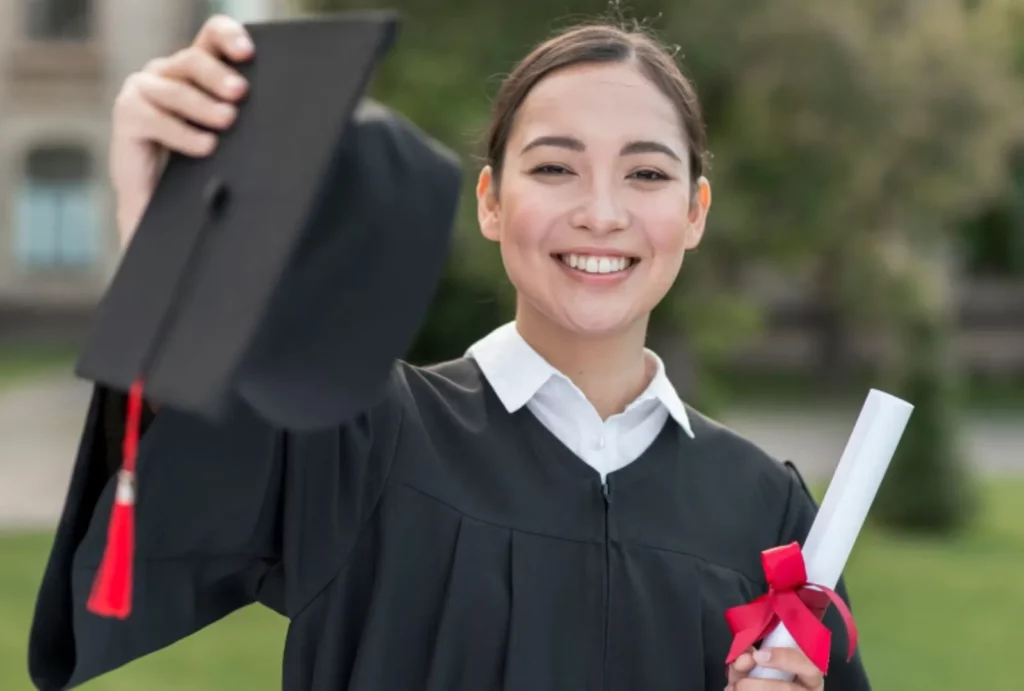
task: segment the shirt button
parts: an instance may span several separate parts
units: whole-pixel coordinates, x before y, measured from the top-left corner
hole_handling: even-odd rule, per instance
[[[599,436],[601,437],[596,438],[594,442],[594,448],[598,450],[603,450],[606,445],[606,440],[604,436]]]

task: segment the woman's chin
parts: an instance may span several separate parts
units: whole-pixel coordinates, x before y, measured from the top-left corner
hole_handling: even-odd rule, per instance
[[[533,322],[543,330],[545,322],[548,327],[588,339],[598,339],[618,336],[637,327],[645,330],[647,312],[637,301],[628,299],[613,299],[609,296],[604,296],[600,299],[593,299],[591,295],[581,299],[577,296],[561,296],[568,299],[557,300],[548,295],[536,300],[530,300],[521,292],[517,319]]]
[[[630,329],[638,321],[635,314],[617,314],[607,309],[599,310],[573,310],[564,312],[561,320],[565,328],[574,333],[589,338],[598,338],[614,336]]]

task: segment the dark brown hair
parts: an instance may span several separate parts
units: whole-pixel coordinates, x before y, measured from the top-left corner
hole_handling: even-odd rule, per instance
[[[576,65],[599,63],[632,63],[672,101],[681,119],[689,154],[689,164],[692,184],[704,173],[706,137],[702,111],[694,86],[681,72],[671,52],[660,44],[651,34],[641,28],[625,29],[606,23],[578,25],[560,33],[539,45],[524,58],[504,80],[494,100],[490,125],[487,133],[486,164],[493,168],[495,184],[499,184],[508,141],[518,110],[532,89],[547,76],[556,71]]]

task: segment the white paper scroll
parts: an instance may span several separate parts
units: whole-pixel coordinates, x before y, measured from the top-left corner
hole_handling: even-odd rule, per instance
[[[855,542],[904,431],[913,408],[910,403],[872,388],[868,395],[802,550],[809,582],[834,589],[845,567]],[[764,640],[762,647],[798,647],[784,625],[780,624]],[[792,675],[771,668],[755,667],[750,676],[754,678],[792,680]]]

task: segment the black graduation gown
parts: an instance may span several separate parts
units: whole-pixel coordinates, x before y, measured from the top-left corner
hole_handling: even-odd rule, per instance
[[[284,655],[283,688],[289,691],[590,691],[723,689],[731,636],[722,613],[765,592],[759,552],[807,535],[816,508],[798,476],[744,439],[692,410],[693,440],[671,420],[639,460],[611,474],[604,492],[598,474],[568,450],[525,408],[514,414],[506,412],[471,359],[423,369],[398,362],[377,405],[338,429],[300,434],[272,428],[239,403],[221,425],[162,408],[144,434],[140,454],[135,611],[126,622],[100,618],[86,612],[85,604],[104,545],[120,431],[117,395],[98,388],[91,405],[65,508],[38,601],[30,647],[31,675],[39,689],[71,687],[168,645],[246,605],[258,601],[291,619]],[[860,660],[844,661],[846,639],[832,607],[825,621],[835,633],[828,691],[859,691],[870,688]]]

